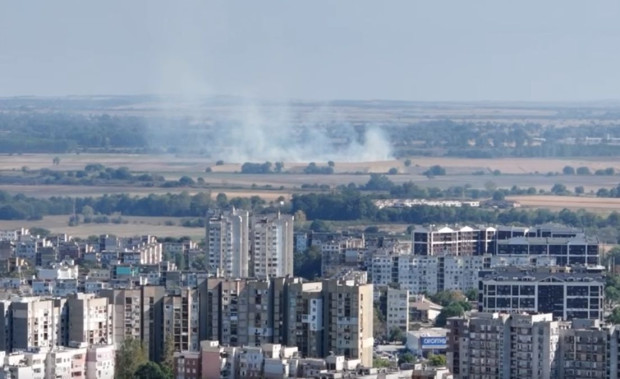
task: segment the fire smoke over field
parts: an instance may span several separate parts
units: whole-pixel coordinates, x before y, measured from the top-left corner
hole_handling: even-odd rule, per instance
[[[250,107],[240,118],[217,123],[218,127],[214,129],[207,150],[212,157],[231,162],[252,162],[275,161],[295,162],[326,161],[332,160],[345,162],[386,160],[391,158],[391,146],[384,132],[379,127],[353,126],[347,122],[319,117],[315,114],[305,114],[292,120],[288,112],[277,114],[270,114],[256,107]]]

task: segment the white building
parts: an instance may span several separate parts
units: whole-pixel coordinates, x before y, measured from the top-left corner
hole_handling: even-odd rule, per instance
[[[387,293],[387,302],[386,325],[389,334],[394,328],[407,332],[409,328],[409,291],[405,289],[398,289],[388,288]]]
[[[114,379],[115,365],[115,357],[116,351],[114,345],[96,345],[88,348],[86,358],[86,379]]]
[[[293,274],[293,231],[294,221],[293,216],[279,214],[262,217],[256,216],[252,218],[250,238],[251,249],[250,266],[250,276],[262,279],[274,277],[281,277]]]
[[[249,215],[247,211],[233,209],[231,212],[220,214],[214,217],[209,218],[206,223],[206,249],[208,260],[208,271],[213,276],[232,278],[241,278],[248,277],[249,253]]]
[[[52,267],[44,268],[41,267],[37,268],[37,279],[42,280],[67,280],[71,279],[76,280],[79,276],[79,268],[72,260],[68,260],[59,263],[55,263],[50,266]]]

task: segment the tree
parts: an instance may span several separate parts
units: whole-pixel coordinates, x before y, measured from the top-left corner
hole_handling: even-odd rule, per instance
[[[569,193],[566,186],[565,185],[560,183],[556,183],[551,189],[551,192],[556,195],[565,195]]]
[[[33,235],[42,237],[46,237],[50,235],[51,233],[51,231],[47,229],[39,227],[33,227],[31,228],[30,229],[30,234]]]
[[[331,168],[335,167],[335,162],[330,160],[330,161],[327,162],[329,167],[333,167]]]
[[[369,180],[364,187],[364,190],[373,191],[390,191],[394,186],[394,184],[387,176],[379,174],[371,174]]]
[[[406,334],[400,328],[396,327],[395,327],[390,330],[389,337],[389,341],[393,342],[395,341],[402,342],[406,342]]]
[[[60,163],[60,158],[57,156],[53,158],[53,165],[58,166]]]
[[[185,258],[183,253],[182,252],[178,252],[175,256],[175,265],[176,265],[178,270],[182,270],[181,271],[185,269]]]
[[[394,175],[398,174],[398,169],[396,168],[390,168],[388,172],[389,175]]]
[[[575,175],[575,169],[571,166],[565,166],[563,169],[563,174],[566,175]]]
[[[373,360],[373,367],[376,368],[383,368],[390,367],[390,361],[386,359],[380,358],[376,358],[374,359]]]
[[[194,180],[191,177],[187,176],[182,176],[178,181],[181,186],[190,186],[195,184]]]
[[[216,201],[217,205],[221,208],[225,207],[228,203],[228,199],[225,193],[218,193],[216,197]]]
[[[433,165],[427,170],[423,173],[425,175],[429,177],[446,175],[446,169],[439,165]]]
[[[410,159],[406,159],[404,162],[404,164],[406,167],[410,167],[412,162]]]
[[[576,173],[578,175],[591,175],[591,172],[589,168],[584,166],[582,166],[577,168]]]
[[[446,366],[447,362],[446,357],[443,355],[430,355],[429,358],[429,364],[432,366],[439,367]]]
[[[331,231],[331,228],[328,223],[322,220],[315,220],[310,224],[310,229],[315,232],[327,232]]]
[[[168,376],[159,364],[151,361],[148,361],[139,366],[135,372],[133,377],[137,379],[169,379],[173,376]]]
[[[498,190],[493,193],[493,195],[492,199],[495,201],[501,201],[505,200],[505,195],[503,191]]]
[[[585,190],[583,186],[576,186],[574,190],[575,194],[579,195],[584,194]]]
[[[281,173],[283,171],[284,167],[284,166],[283,162],[275,162],[275,166],[274,171],[278,173]]]
[[[174,355],[175,351],[174,338],[172,334],[168,334],[165,339],[164,348],[161,359],[160,363],[162,371],[170,377],[173,377],[174,363]]]
[[[302,223],[306,221],[307,219],[305,212],[302,210],[297,210],[294,214],[294,219],[296,223]]]
[[[402,354],[401,354],[399,358],[399,364],[406,363],[414,363],[416,360],[415,356],[410,352],[406,352]]]
[[[494,192],[497,187],[496,183],[495,183],[492,181],[488,181],[484,183],[484,185],[485,189],[489,192]]]
[[[81,214],[83,215],[84,221],[85,222],[87,223],[91,222],[92,218],[94,217],[95,213],[92,207],[88,205],[86,205],[82,207]]]
[[[469,301],[474,301],[478,300],[478,290],[474,288],[470,288],[472,289],[467,290],[465,294],[465,295]]]
[[[321,249],[316,246],[312,246],[303,252],[295,253],[293,261],[293,270],[294,276],[302,277],[309,280],[312,280],[320,276],[322,259]]]
[[[448,318],[453,317],[462,316],[465,311],[463,307],[459,303],[455,303],[444,307],[441,311],[437,317],[435,321],[435,326],[440,327],[444,327],[446,324]]]
[[[117,351],[116,355],[115,372],[115,378],[124,379],[133,379],[139,367],[148,362],[146,350],[143,345],[139,340],[130,337],[125,339]]]
[[[620,324],[620,306],[616,307],[615,307],[609,317],[608,316],[608,321],[613,324]]]

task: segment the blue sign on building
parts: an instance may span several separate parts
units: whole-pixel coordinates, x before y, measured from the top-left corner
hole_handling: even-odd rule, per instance
[[[447,346],[447,337],[421,337],[420,340],[422,349],[445,349]]]

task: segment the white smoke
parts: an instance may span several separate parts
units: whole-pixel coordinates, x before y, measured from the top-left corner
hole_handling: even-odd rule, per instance
[[[245,108],[240,118],[229,120],[213,134],[207,150],[212,157],[230,162],[261,162],[268,161],[301,162],[318,161],[359,162],[388,160],[392,158],[392,148],[384,131],[377,126],[355,128],[349,123],[334,115],[324,115],[322,111],[308,113],[295,112],[295,105],[282,110],[251,105]]]

